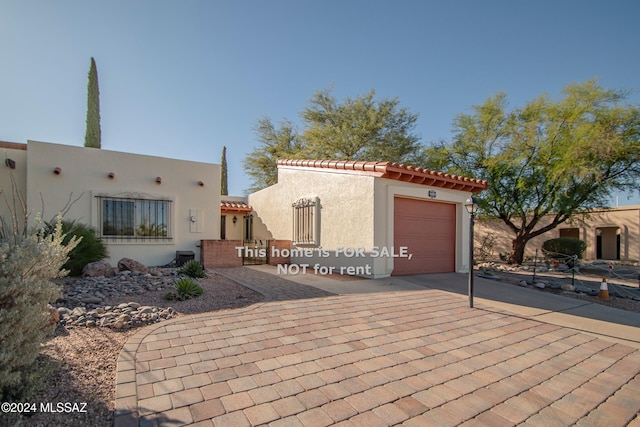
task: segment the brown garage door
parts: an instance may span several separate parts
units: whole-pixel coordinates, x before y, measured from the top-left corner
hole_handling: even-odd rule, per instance
[[[411,259],[403,258],[395,258],[393,275],[402,275],[449,272],[455,272],[456,206],[451,204],[395,197],[394,202],[394,247],[407,246],[409,253],[413,255]]]

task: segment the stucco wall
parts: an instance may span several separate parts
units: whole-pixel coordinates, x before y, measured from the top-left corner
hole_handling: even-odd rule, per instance
[[[0,217],[10,225],[12,216],[19,220],[19,228],[23,226],[22,219],[24,215],[19,198],[22,197],[26,201],[27,160],[26,144],[4,143],[0,142],[0,189],[1,193],[0,198]],[[15,169],[12,169],[6,165],[6,159],[12,159],[15,163]]]
[[[277,184],[250,195],[248,201],[264,226],[255,221],[254,233],[261,238],[292,239],[292,202],[303,197],[318,197],[321,205],[320,216],[320,244],[323,250],[329,251],[330,256],[292,257],[291,262],[315,264],[339,268],[351,266],[363,268],[370,264],[372,272],[371,277],[387,277],[393,272],[393,258],[383,257],[373,258],[369,256],[374,246],[390,248],[394,246],[393,238],[394,196],[402,196],[428,200],[429,189],[436,192],[435,200],[456,204],[456,272],[468,271],[468,231],[469,218],[463,206],[464,201],[470,197],[470,193],[431,187],[381,178],[372,173],[313,168],[291,167],[280,166]],[[336,248],[364,248],[365,257],[355,257],[335,256]]]
[[[589,261],[598,259],[597,250],[598,232],[603,236],[601,259],[612,259],[611,254],[616,253],[615,242],[617,231],[620,235],[620,260],[634,262],[640,260],[640,206],[616,207],[609,210],[595,212],[587,216],[579,215],[555,229],[533,239],[527,244],[525,257],[534,257],[536,249],[540,250],[544,241],[559,237],[564,233],[577,234],[579,238],[587,243],[587,249],[582,258]],[[494,256],[498,257],[501,253],[509,253],[513,234],[503,222],[498,220],[482,220],[478,223],[475,243],[477,248],[487,236],[494,236]],[[540,226],[550,223],[551,217],[541,219]]]
[[[291,263],[318,263],[324,266],[362,266],[367,262],[363,259],[336,257],[334,252],[337,248],[350,247],[372,248],[374,241],[374,177],[370,175],[356,175],[337,170],[291,168],[280,166],[278,172],[278,183],[248,196],[248,202],[254,210],[254,238],[293,240],[293,212],[292,203],[301,198],[320,198],[319,242],[322,249],[331,253],[329,257],[316,256],[299,258],[291,257]]]
[[[218,239],[220,230],[220,165],[140,155],[106,150],[29,141],[28,146],[27,189],[29,207],[35,211],[40,211],[44,208],[43,217],[48,221],[66,206],[70,200],[74,201],[65,218],[74,219],[98,228],[99,203],[95,196],[120,196],[169,199],[173,201],[172,223],[173,239],[165,242],[107,242],[110,256],[109,261],[114,265],[121,257],[131,257],[149,265],[163,265],[173,260],[176,251],[193,251],[197,260],[200,256],[199,247],[200,239]],[[60,168],[61,174],[54,174],[54,168]],[[161,177],[161,184],[156,183],[156,177]],[[109,178],[108,173],[114,173],[114,178]]]

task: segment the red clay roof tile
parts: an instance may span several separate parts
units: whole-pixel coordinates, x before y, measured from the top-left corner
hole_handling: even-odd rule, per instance
[[[234,213],[234,212],[238,213],[247,212],[247,213],[252,211],[252,208],[244,202],[222,201],[220,203],[221,213]]]
[[[347,160],[312,160],[290,159],[278,159],[277,166],[303,167],[360,171],[380,173],[380,177],[390,179],[407,182],[471,192],[481,192],[487,188],[487,181],[466,177],[448,174],[443,172],[390,162],[374,162]]]

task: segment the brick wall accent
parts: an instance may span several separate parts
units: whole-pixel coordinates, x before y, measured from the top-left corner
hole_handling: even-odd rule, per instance
[[[287,249],[287,253],[291,248],[291,240],[270,240],[270,249],[269,264],[274,266],[280,264],[290,264],[290,256],[284,257],[277,257],[273,256],[274,252],[274,248],[276,253],[282,251],[282,249]]]
[[[235,248],[242,245],[242,240],[201,240],[201,262],[205,268],[242,267],[242,257],[238,256],[238,252]]]

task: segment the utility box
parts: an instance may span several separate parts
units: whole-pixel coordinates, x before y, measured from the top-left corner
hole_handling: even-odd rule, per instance
[[[193,251],[176,251],[176,266],[179,267],[183,266],[186,262],[190,261],[195,259],[195,255]]]

